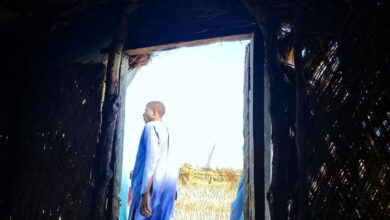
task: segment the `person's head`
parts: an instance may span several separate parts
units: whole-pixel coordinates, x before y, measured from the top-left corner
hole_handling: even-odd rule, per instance
[[[164,117],[165,111],[165,107],[163,103],[159,101],[152,101],[148,103],[147,102],[143,116],[145,123],[152,121],[162,120],[163,115]]]

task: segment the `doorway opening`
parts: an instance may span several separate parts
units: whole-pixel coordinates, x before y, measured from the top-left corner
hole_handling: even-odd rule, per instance
[[[169,128],[175,157],[181,168],[181,173],[178,184],[178,197],[176,202],[175,215],[176,219],[204,219],[202,217],[214,215],[218,219],[228,219],[230,215],[230,206],[236,196],[238,182],[243,168],[243,95],[245,55],[246,47],[250,41],[246,39],[232,42],[223,41],[203,46],[183,48],[155,53],[147,65],[138,70],[133,80],[126,90],[123,156],[121,190],[120,194],[121,202],[120,219],[127,219],[127,211],[128,191],[130,184],[130,173],[134,166],[139,140],[144,123],[142,117],[146,102],[154,100],[160,100],[166,105],[167,111],[163,119]]]

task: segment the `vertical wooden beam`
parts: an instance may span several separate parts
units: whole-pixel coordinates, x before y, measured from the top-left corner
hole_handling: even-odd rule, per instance
[[[114,140],[116,129],[117,116],[120,108],[119,89],[119,79],[120,77],[119,70],[121,62],[121,57],[123,46],[119,41],[115,40],[112,45],[112,50],[110,53],[107,66],[106,78],[106,82],[103,107],[102,110],[102,115],[101,134],[100,134],[98,147],[96,155],[96,168],[95,191],[93,201],[92,218],[98,220],[107,218],[107,208],[108,198],[107,196],[109,184],[113,176],[113,170],[111,166],[112,158],[112,153],[114,146]]]
[[[272,170],[272,179],[270,187],[267,193],[267,197],[270,210],[271,219],[276,220],[283,220],[287,219],[288,213],[287,201],[288,199],[288,166],[290,142],[288,117],[286,111],[287,102],[286,101],[287,97],[286,86],[284,83],[283,76],[279,68],[277,58],[276,34],[275,27],[268,25],[265,29],[265,47],[267,64],[266,67],[266,73],[269,79],[270,97],[270,111],[272,126],[272,139],[273,147]]]
[[[119,195],[121,187],[122,172],[123,152],[124,125],[125,119],[125,108],[123,107],[119,110],[115,131],[116,129],[115,141],[114,150],[113,148],[114,153],[113,162],[112,160],[114,175],[111,198],[112,198],[111,207],[111,214],[110,219],[119,219],[120,199]],[[122,64],[120,70],[120,87],[119,94],[121,98],[121,104],[125,107],[125,96],[127,84],[128,70],[128,56],[122,56]]]
[[[253,119],[251,124],[252,128],[250,131],[253,142],[254,156],[254,173],[255,195],[255,219],[265,219],[265,189],[264,180],[265,182],[264,173],[264,41],[260,30],[256,30],[253,35],[251,47],[251,71],[251,84],[253,99],[252,106],[252,115]]]
[[[112,198],[111,213],[110,219],[116,220],[119,219],[120,206],[121,204],[120,196],[122,177],[123,153],[124,136],[125,122],[125,108],[120,108],[119,113],[117,121],[114,150],[114,155],[113,166],[114,174],[113,187],[111,197]],[[131,82],[134,78],[137,72],[136,70],[130,70],[129,63],[129,56],[125,55],[122,58],[122,63],[120,71],[120,94],[122,107],[126,105],[126,96],[127,88]],[[126,199],[125,204],[126,206],[127,201]],[[128,174],[126,176],[128,179]]]
[[[244,83],[244,145],[245,196],[244,203],[245,207],[244,212],[245,219],[259,219],[263,220],[265,217],[265,201],[264,168],[264,46],[263,48],[264,42],[260,31],[254,31],[250,45],[247,49],[245,74]]]
[[[265,71],[267,82],[269,82],[269,89],[270,95],[269,100],[272,129],[273,158],[272,159],[272,181],[268,191],[267,196],[271,220],[283,220],[287,219],[288,181],[288,156],[290,142],[289,141],[289,129],[286,111],[286,90],[278,63],[277,50],[277,39],[276,34],[278,26],[273,18],[268,1],[264,0],[255,1],[249,0],[241,0],[248,10],[248,11],[254,15],[262,31],[265,44]]]
[[[265,65],[263,66],[264,70],[264,180],[265,193],[269,190],[271,184],[272,164],[272,149],[273,147],[271,139],[271,134],[272,130],[270,110],[270,92],[269,77],[266,70],[266,66]],[[265,194],[265,196],[265,220],[270,220],[270,213],[269,204]]]
[[[113,214],[111,208],[108,208],[109,204],[113,205],[113,200],[117,197],[107,196],[109,191],[114,193],[114,183],[112,182],[113,172],[115,165],[115,157],[113,162],[112,157],[115,144],[115,137],[117,134],[117,120],[121,104],[119,90],[120,92],[120,70],[124,45],[128,32],[128,16],[139,8],[140,6],[137,1],[133,1],[130,5],[126,7],[121,16],[118,28],[111,45],[107,65],[106,82],[103,107],[102,112],[102,121],[98,147],[96,155],[95,176],[95,189],[92,201],[91,217],[95,220],[99,220],[112,218]],[[112,187],[109,189],[110,183]]]
[[[307,107],[305,99],[305,92],[304,75],[302,63],[303,36],[302,31],[302,3],[300,0],[296,0],[296,3],[294,7],[294,33],[293,37],[294,41],[294,62],[296,75],[295,80],[296,78],[296,119],[295,123],[296,131],[295,141],[297,149],[298,157],[298,169],[299,173],[298,180],[298,193],[299,197],[298,218],[300,220],[305,220],[309,219],[308,190],[308,180],[306,160],[307,160],[306,155],[307,148],[306,139],[306,129]]]
[[[249,112],[249,108],[253,100],[250,92],[251,88],[250,77],[251,68],[250,64],[251,54],[251,45],[249,44],[246,48],[245,64],[244,75],[244,110],[243,121],[244,125],[243,129],[244,141],[244,167],[243,171],[244,179],[244,219],[255,219],[254,213],[255,209],[254,194],[253,171],[253,149],[250,145],[250,125],[251,117]]]

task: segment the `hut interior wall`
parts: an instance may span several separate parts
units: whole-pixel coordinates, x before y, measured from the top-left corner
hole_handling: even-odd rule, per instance
[[[93,166],[99,129],[101,92],[104,67],[101,63],[72,63],[53,69],[49,72],[36,74],[30,80],[30,84],[24,87],[25,91],[19,117],[20,122],[18,134],[19,145],[11,150],[12,160],[8,166],[13,169],[9,180],[12,184],[9,189],[8,196],[12,209],[10,216],[14,219],[71,219],[89,219],[91,191],[94,183]]]
[[[3,103],[0,112],[0,188],[0,219],[77,219],[89,219],[91,208],[91,195],[95,177],[93,172],[100,125],[100,110],[102,94],[102,85],[105,73],[105,67],[101,62],[100,49],[106,47],[112,39],[117,15],[112,11],[119,11],[114,6],[106,5],[107,7],[90,9],[89,13],[81,13],[67,18],[65,24],[54,24],[50,21],[37,21],[32,17],[30,21],[21,19],[12,27],[2,27],[0,62],[3,72],[3,84],[0,88],[0,96]]]
[[[386,219],[390,214],[390,191],[388,187],[390,183],[390,109],[389,46],[390,34],[389,30],[388,2],[380,1],[370,2],[360,1],[331,3],[323,1],[319,2],[305,1],[303,28],[303,65],[306,85],[307,113],[307,179],[309,186],[309,206],[312,219]],[[285,41],[288,37],[280,35],[280,41]],[[298,199],[292,198],[293,204],[298,204]]]
[[[11,205],[9,203],[7,195],[10,191],[8,186],[12,184],[11,177],[14,172],[14,168],[10,166],[11,163],[14,159],[12,152],[16,145],[17,147],[18,139],[17,134],[19,119],[19,108],[17,108],[19,101],[18,97],[22,92],[22,90],[18,89],[18,83],[15,76],[17,73],[9,68],[5,65],[14,62],[11,58],[0,52],[0,61],[2,68],[2,72],[7,74],[1,78],[2,84],[0,87],[0,98],[1,102],[0,113],[0,185],[0,210],[10,210]],[[0,212],[0,219],[7,219],[7,211],[3,212]]]

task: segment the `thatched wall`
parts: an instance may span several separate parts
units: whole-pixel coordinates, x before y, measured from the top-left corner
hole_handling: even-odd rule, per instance
[[[322,24],[323,32],[336,35],[330,37],[320,34],[313,36],[310,32],[320,31],[318,27],[309,28],[304,32],[308,35],[304,43],[306,53],[303,59],[307,80],[309,127],[308,141],[310,147],[308,156],[309,198],[313,218],[342,219],[384,219],[390,215],[390,191],[388,187],[390,183],[390,145],[390,103],[389,94],[390,90],[389,63],[390,54],[388,50],[390,37],[389,26],[388,8],[384,7],[387,3],[379,1],[377,3],[369,2],[351,3],[347,5],[312,5],[317,8],[328,7],[326,11],[331,10],[339,10],[340,14],[328,20],[343,21],[342,25],[337,22],[333,26]]]
[[[388,50],[390,35],[389,29],[388,4],[382,1],[374,2],[323,2],[303,1],[301,38],[296,39],[297,24],[286,25],[284,31],[280,29],[278,40],[279,51],[281,55],[282,71],[286,76],[286,84],[295,87],[295,73],[293,49],[296,42],[302,42],[303,67],[306,105],[303,112],[306,117],[304,149],[307,173],[303,173],[308,183],[308,195],[309,215],[310,219],[386,219],[390,214],[390,192],[388,188],[390,181],[389,149],[390,113],[390,104],[389,93],[390,79],[388,75],[390,54]],[[288,174],[290,182],[289,199],[283,203],[285,208],[291,204],[288,215],[293,219],[297,219],[302,207],[295,170],[291,170]],[[290,125],[293,129],[289,136],[295,137],[294,119]]]
[[[24,87],[23,102],[20,112],[19,146],[12,149],[10,153],[14,156],[8,165],[13,170],[9,181],[13,183],[8,190],[9,203],[12,208],[11,215],[13,219],[59,219],[87,219],[90,214],[91,200],[91,192],[94,182],[93,168],[100,122],[100,107],[104,69],[104,65],[97,63],[80,64],[74,63],[34,75],[28,86]]]
[[[16,22],[2,30],[0,49],[0,65],[2,69],[2,85],[0,89],[0,95],[2,102],[0,113],[0,219],[7,219],[85,219],[89,219],[91,212],[91,199],[94,182],[95,157],[101,118],[100,114],[103,78],[105,74],[105,66],[99,62],[103,58],[99,51],[112,41],[114,25],[117,16],[112,14],[113,6],[106,6],[103,11],[98,7],[86,14],[82,15],[75,11],[79,15],[67,19],[67,25],[54,25],[52,20],[40,21],[41,18],[32,17],[27,21],[21,16]]]

